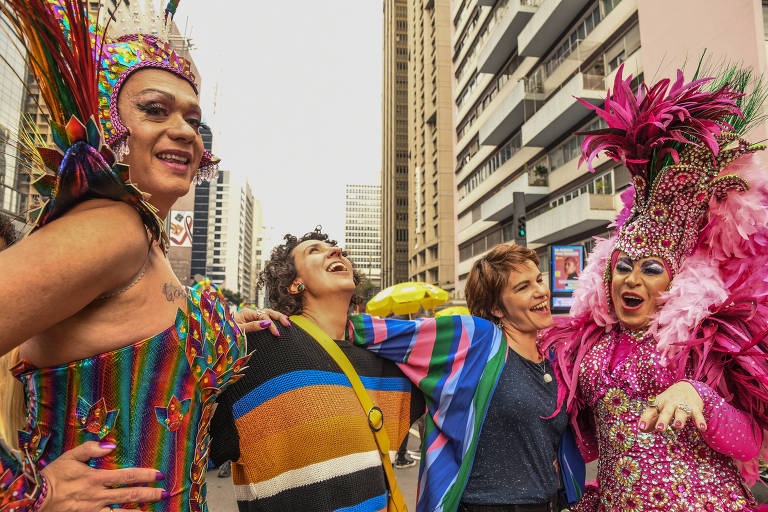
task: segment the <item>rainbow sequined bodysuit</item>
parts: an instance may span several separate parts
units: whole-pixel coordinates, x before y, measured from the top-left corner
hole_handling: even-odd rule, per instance
[[[24,385],[28,408],[27,427],[20,435],[20,446],[43,466],[67,450],[89,440],[114,442],[118,447],[106,457],[92,460],[91,465],[96,468],[148,467],[161,471],[166,478],[157,484],[172,493],[170,499],[151,505],[142,505],[141,509],[159,512],[206,511],[205,473],[207,468],[209,439],[208,429],[216,397],[225,386],[235,381],[248,358],[245,354],[245,338],[213,291],[193,292],[187,300],[187,313],[179,310],[174,324],[161,333],[120,349],[56,367],[40,369],[19,369],[17,373]]]
[[[579,393],[585,404],[593,414],[596,427],[594,432],[582,432],[587,436],[595,433],[599,452],[598,489],[590,488],[572,512],[638,512],[642,511],[699,512],[753,511],[756,505],[732,457],[748,456],[738,448],[751,443],[740,443],[738,437],[750,432],[746,425],[727,432],[728,425],[718,423],[718,417],[728,405],[704,384],[693,383],[705,402],[704,414],[710,427],[706,434],[700,433],[689,421],[682,430],[644,433],[638,429],[638,423],[649,396],[659,394],[677,381],[669,368],[662,367],[652,335],[638,341],[615,330],[603,336],[585,356],[579,370]],[[614,359],[619,344],[625,353]],[[734,409],[727,414],[734,417],[738,412]]]

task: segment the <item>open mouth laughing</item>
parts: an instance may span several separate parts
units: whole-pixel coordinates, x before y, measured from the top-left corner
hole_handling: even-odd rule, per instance
[[[348,272],[348,270],[346,266],[341,262],[337,261],[332,263],[326,268],[326,272],[334,273],[343,272]]]
[[[624,309],[629,310],[637,310],[642,306],[645,301],[645,299],[639,295],[631,292],[626,292],[621,294],[621,298]]]
[[[548,300],[546,300],[530,308],[529,310],[536,313],[549,313],[549,307]]]

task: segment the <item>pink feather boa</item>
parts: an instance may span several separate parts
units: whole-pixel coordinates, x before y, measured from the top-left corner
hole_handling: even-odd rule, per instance
[[[725,200],[712,199],[708,215],[708,223],[694,252],[684,261],[669,290],[660,297],[661,308],[649,327],[656,337],[663,363],[677,369],[680,379],[687,374],[709,385],[734,406],[750,414],[764,430],[768,428],[768,168],[763,155],[751,154],[738,159],[724,171],[728,174],[739,174],[751,187],[744,193],[730,192]],[[615,243],[615,238],[598,242],[580,279],[569,319],[557,319],[555,325],[543,334],[542,346],[545,351],[552,349],[558,362],[555,374],[560,382],[558,405],[565,403],[581,446],[589,452],[592,447],[581,437],[579,412],[582,406],[576,392],[579,367],[583,358],[604,333],[615,326],[617,319],[607,299],[603,276]],[[747,481],[754,481],[757,475],[757,459],[739,465]],[[768,435],[764,435],[762,457],[768,456]]]

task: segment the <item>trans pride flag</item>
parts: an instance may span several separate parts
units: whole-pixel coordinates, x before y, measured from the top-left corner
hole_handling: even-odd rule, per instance
[[[420,467],[418,512],[455,512],[469,477],[481,428],[489,403],[505,362],[507,344],[500,330],[488,321],[467,315],[411,320],[382,319],[364,315],[351,316],[348,338],[354,342],[397,364],[403,372],[424,393],[428,409],[425,440],[422,446],[422,463]]]

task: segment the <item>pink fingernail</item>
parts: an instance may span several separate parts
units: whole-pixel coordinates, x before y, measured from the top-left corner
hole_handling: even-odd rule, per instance
[[[656,430],[661,431],[662,431],[666,428],[665,427],[664,423],[661,423],[661,422],[656,425]]]
[[[676,427],[680,427],[682,426],[682,422],[680,420],[676,420],[678,421],[675,421],[675,425]]]
[[[103,449],[113,450],[118,446],[114,443],[110,442],[99,442],[99,447]]]
[[[645,421],[640,421],[638,425],[639,427],[639,429],[644,430],[646,427],[647,426]]]
[[[162,472],[158,471],[155,476],[155,480],[158,481],[165,479],[165,475]]]
[[[169,491],[163,490],[161,494],[161,499],[163,500],[167,500],[171,495],[171,493]]]
[[[267,320],[263,320],[265,321],[261,321],[259,325],[260,325],[260,327],[264,328],[268,327],[271,323],[271,321]]]
[[[704,423],[700,423],[699,426],[699,430],[702,431],[706,431],[707,429],[707,425]]]

